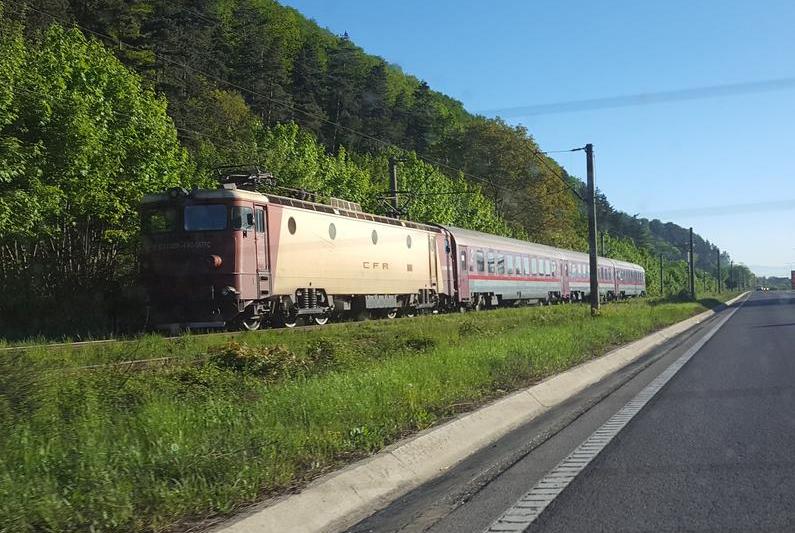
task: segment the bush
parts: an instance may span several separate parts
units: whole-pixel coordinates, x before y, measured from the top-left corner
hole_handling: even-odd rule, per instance
[[[307,374],[310,369],[310,361],[299,356],[282,345],[251,347],[245,343],[234,341],[228,341],[227,343],[208,348],[209,362],[220,368],[257,376],[269,381],[275,381],[286,378]]]

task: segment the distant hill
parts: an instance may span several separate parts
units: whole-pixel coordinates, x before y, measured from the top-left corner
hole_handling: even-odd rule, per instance
[[[773,290],[791,290],[791,280],[786,277],[772,277],[757,277],[756,282],[758,286],[767,287]]]

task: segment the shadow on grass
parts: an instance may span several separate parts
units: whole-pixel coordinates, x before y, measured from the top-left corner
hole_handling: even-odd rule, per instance
[[[681,294],[672,295],[662,298],[650,299],[647,303],[651,306],[656,306],[664,304],[670,304],[692,302],[696,302],[709,309],[712,309],[724,304],[725,300],[712,296],[708,296],[692,300],[689,295],[680,293]]]

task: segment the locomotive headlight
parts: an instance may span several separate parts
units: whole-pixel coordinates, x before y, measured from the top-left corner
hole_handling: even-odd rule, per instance
[[[227,287],[222,288],[220,292],[222,297],[228,297],[233,296],[238,294],[238,293],[234,287],[230,286],[225,286]]]

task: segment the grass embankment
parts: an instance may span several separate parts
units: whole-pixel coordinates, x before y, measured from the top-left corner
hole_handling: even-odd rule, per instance
[[[586,305],[502,310],[477,314],[420,317],[416,319],[343,324],[312,331],[282,330],[240,335],[232,342],[223,336],[186,337],[175,342],[149,337],[128,345],[45,351],[5,352],[0,357],[0,531],[160,530],[180,522],[228,512],[243,503],[290,489],[323,472],[376,451],[399,438],[509,391],[563,370],[649,332],[718,304],[711,300],[676,303],[650,300],[605,306],[599,319],[590,319]],[[180,359],[176,364],[146,369],[112,367],[89,371],[62,370],[69,366],[172,355]]]

